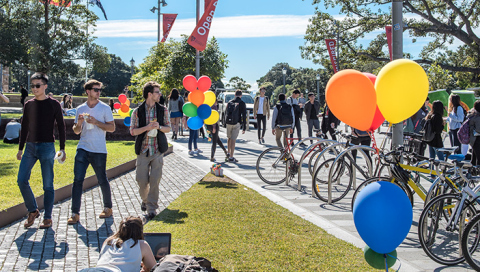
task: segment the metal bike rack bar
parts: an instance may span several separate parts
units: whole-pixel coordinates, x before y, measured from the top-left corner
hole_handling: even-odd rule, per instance
[[[291,148],[289,154],[288,152],[287,157],[290,157],[293,152],[299,145],[305,141],[310,140],[317,140],[322,138],[314,137],[308,137],[310,138],[305,138],[301,140],[300,140]],[[287,161],[286,168],[286,183],[287,187],[288,185],[289,164],[290,163],[288,159]],[[301,188],[299,184],[298,189],[299,191]],[[312,147],[310,145],[307,149],[307,150]],[[303,154],[302,155],[303,157]]]
[[[369,159],[368,160],[364,151],[365,150],[369,151],[370,152],[375,152],[375,149],[369,146],[361,145],[355,145],[341,152],[336,158],[332,164],[332,166],[330,169],[328,178],[327,183],[328,181],[328,199],[327,204],[331,204],[332,196],[331,198],[332,184],[332,179],[334,170],[332,170],[336,167],[333,167],[338,161],[340,159],[353,150],[359,150],[363,154],[366,159],[367,167],[369,174],[372,175],[372,164]],[[354,177],[354,181],[356,179],[355,175]]]
[[[336,141],[332,140],[328,140],[332,142],[332,144],[319,153],[318,156],[317,160],[315,162],[313,169],[314,173],[312,176],[312,186],[313,188],[314,180],[315,172],[317,168],[319,160],[318,158],[322,157],[326,152],[332,152],[336,154],[334,155],[338,155],[338,152],[336,148],[337,147],[343,148],[343,145],[344,147],[346,143],[344,142],[340,143]],[[315,197],[315,194],[313,189],[312,187],[312,197]]]

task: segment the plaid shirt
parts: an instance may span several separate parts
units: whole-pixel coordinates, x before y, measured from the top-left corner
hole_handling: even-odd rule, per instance
[[[141,153],[149,152],[146,156],[151,156],[159,152],[157,147],[158,143],[155,137],[148,137],[148,131],[142,143]],[[138,113],[138,107],[132,113],[131,120],[130,133],[132,133],[133,129],[139,128]],[[145,104],[146,118],[146,124],[150,123],[152,119],[156,118],[156,112],[155,107],[148,108]],[[168,110],[165,106],[164,111],[163,126],[170,126],[170,120]]]

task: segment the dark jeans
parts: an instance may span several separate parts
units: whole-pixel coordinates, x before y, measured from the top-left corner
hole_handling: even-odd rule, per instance
[[[437,155],[438,159],[438,160],[442,161],[444,160],[444,156],[443,152],[436,150],[442,147],[433,147],[430,145],[428,145],[429,149],[429,158],[435,159],[435,155]]]
[[[472,136],[476,138],[476,139],[472,148],[472,157],[471,161],[472,165],[476,166],[480,165],[480,142],[479,137]]]
[[[30,186],[29,181],[31,174],[31,170],[37,161],[38,159],[40,161],[43,184],[44,196],[44,209],[45,207],[44,219],[51,219],[51,217],[54,201],[54,187],[53,183],[54,179],[54,173],[53,169],[54,165],[55,147],[53,142],[36,143],[28,142],[27,141],[24,153],[21,160],[19,168],[17,182],[27,208],[28,212],[34,212],[38,207],[32,190]]]
[[[300,119],[296,117],[295,118],[295,125],[293,129],[293,131],[290,135],[290,138],[293,138],[293,134],[294,134],[296,130],[297,132],[297,137],[299,141],[302,139],[301,132],[301,126]]]
[[[9,140],[6,138],[4,138],[3,141],[4,143],[11,144],[19,144],[19,138],[16,138]]]
[[[211,153],[211,158],[215,158],[214,157],[216,150],[217,144],[221,147],[223,151],[227,154],[227,151],[220,138],[219,137],[218,133],[219,133],[218,129],[218,125],[214,134],[213,132],[213,127],[211,126],[207,126],[207,129],[211,131],[212,139],[211,137],[212,142]]]
[[[333,128],[329,125],[327,126],[323,129],[322,128],[322,132],[325,134],[324,138],[327,139],[328,139],[327,134],[327,132],[329,132],[333,141],[334,140],[336,141],[335,129]]]
[[[458,148],[455,152],[455,154],[461,154],[461,145],[458,139],[458,135],[457,134],[459,129],[450,129],[449,131],[449,135],[451,147],[458,147]]]
[[[258,139],[263,139],[266,131],[266,115],[261,114],[257,114],[257,129]],[[261,133],[262,128],[263,126],[263,130]]]
[[[368,136],[364,136],[356,138],[355,138],[351,140],[351,143],[355,145],[361,145],[370,146],[371,142],[371,138]],[[352,155],[354,160],[356,161],[357,155],[357,150],[352,150]],[[369,159],[371,162],[370,152],[364,151]]]
[[[192,149],[192,143],[193,141],[194,149],[198,149],[197,146],[198,130],[195,130],[189,129],[189,137],[188,148],[190,152]]]
[[[313,127],[318,130],[319,128],[320,130],[319,121],[318,119],[307,119],[308,131],[308,137],[312,137]],[[312,139],[310,142],[313,143]]]
[[[89,165],[91,165],[95,173],[100,187],[102,192],[103,198],[104,208],[112,208],[111,189],[107,178],[106,171],[106,164],[107,154],[103,153],[97,153],[89,152],[83,149],[77,149],[74,165],[74,181],[72,189],[72,213],[79,214],[80,210],[81,203],[81,199],[83,188],[83,184],[86,172]]]

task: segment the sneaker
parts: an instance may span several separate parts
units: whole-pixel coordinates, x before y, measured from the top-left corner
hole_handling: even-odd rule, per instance
[[[210,160],[211,162],[215,162],[215,158],[212,157]]]
[[[260,139],[258,140],[259,144],[262,144],[262,140]]]
[[[36,218],[37,218],[41,215],[40,214],[38,209],[33,212],[28,213],[28,217],[24,224],[24,227],[27,228],[33,225]]]
[[[147,203],[143,202],[141,204],[141,209],[142,211],[146,211],[147,209],[146,204]]]
[[[41,229],[45,229],[53,227],[52,226],[52,220],[50,219],[44,219],[42,224],[41,224],[39,228]]]
[[[195,152],[191,150],[187,153],[190,155],[193,155],[197,153],[193,153]]]
[[[156,213],[154,212],[149,212],[147,215],[147,219],[150,220],[152,220],[156,215]]]
[[[112,216],[113,214],[113,212],[111,208],[104,208],[104,210],[100,213],[99,218],[107,218]]]
[[[300,146],[304,147],[308,147],[307,146],[306,144],[302,142],[300,145]]]
[[[261,138],[263,145],[265,142],[265,141],[263,137],[262,140]]]
[[[229,162],[237,163],[238,161],[236,158],[232,157],[230,159],[229,157]]]
[[[198,154],[199,153],[203,153],[203,151],[199,149],[198,149],[194,151]]]
[[[79,221],[79,214],[73,213],[71,217],[67,220],[67,224],[70,225],[77,224]]]

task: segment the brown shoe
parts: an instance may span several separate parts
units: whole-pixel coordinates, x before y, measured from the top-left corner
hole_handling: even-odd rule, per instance
[[[112,216],[113,212],[111,208],[104,208],[104,209],[99,216],[99,218],[107,218]]]
[[[38,209],[33,212],[28,213],[28,217],[24,224],[24,228],[27,228],[33,225],[36,218],[38,218],[40,214]]]
[[[42,229],[44,229],[52,227],[52,220],[50,219],[44,219],[42,224],[41,224],[39,228]]]
[[[77,224],[79,221],[79,215],[74,213],[73,214],[67,221],[67,224],[70,225]]]

